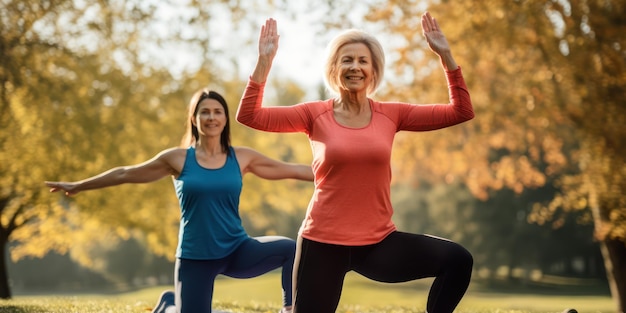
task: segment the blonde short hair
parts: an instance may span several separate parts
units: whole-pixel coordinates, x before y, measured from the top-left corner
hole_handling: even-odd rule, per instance
[[[367,95],[374,94],[383,79],[384,74],[385,58],[383,48],[377,39],[373,36],[363,31],[355,29],[350,29],[341,33],[329,42],[327,49],[327,57],[324,72],[324,80],[327,88],[339,94],[341,84],[338,71],[338,53],[341,47],[347,44],[358,43],[362,43],[367,46],[372,56],[373,73],[374,75],[372,82],[367,88]]]

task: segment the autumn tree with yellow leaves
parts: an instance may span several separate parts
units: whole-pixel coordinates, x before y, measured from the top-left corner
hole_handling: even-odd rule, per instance
[[[425,179],[448,184],[462,183],[480,200],[504,188],[519,193],[553,183],[558,195],[549,201],[537,201],[528,222],[559,225],[570,210],[585,212],[595,225],[595,237],[602,245],[611,290],[620,312],[626,302],[626,164],[625,49],[623,1],[534,0],[438,1],[377,1],[316,3],[309,13],[327,11],[318,31],[340,28],[381,25],[377,37],[386,42],[389,69],[378,97],[422,103],[446,101],[445,80],[438,61],[429,51],[420,31],[419,17],[427,8],[440,22],[468,84],[476,112],[473,122],[418,136],[399,134],[394,149],[394,175],[399,183]],[[217,54],[210,54],[209,6],[223,4],[236,22],[245,20],[247,9],[257,12],[258,6],[269,3],[289,8],[287,1],[261,1],[248,8],[226,1],[189,1],[189,13],[168,24],[171,32],[141,32],[153,27],[155,7],[140,1],[103,2],[98,0],[41,2],[3,1],[0,13],[0,251],[12,243],[11,257],[40,256],[51,250],[74,253],[84,264],[91,262],[88,242],[128,236],[134,228],[142,231],[146,245],[161,256],[172,252],[178,212],[169,180],[145,186],[120,186],[113,190],[91,191],[74,198],[51,196],[41,183],[48,179],[71,180],[92,175],[111,167],[143,161],[167,146],[176,146],[183,129],[184,109],[192,92],[210,82],[219,87],[234,108],[243,87],[236,77],[214,72],[217,67],[210,64]],[[242,201],[242,210],[251,215],[251,227],[272,233],[286,230],[268,216],[280,211],[263,211],[271,206],[298,216],[309,198],[307,186],[296,183],[267,185],[248,177],[244,188],[252,189]],[[307,162],[307,141],[294,135],[255,137],[255,132],[234,125],[234,145],[250,145],[275,157]],[[145,48],[163,45],[201,50],[198,71],[175,78],[164,68],[146,61]],[[0,298],[10,297],[4,257],[0,261]],[[297,86],[281,84],[286,92],[278,97],[299,97]],[[364,13],[350,24],[355,12]],[[291,199],[278,196],[294,191]]]
[[[185,4],[136,1],[103,2],[97,0],[79,1],[45,1],[35,2],[10,0],[0,3],[0,170],[0,251],[7,252],[14,261],[26,257],[41,257],[52,251],[69,254],[82,265],[105,272],[106,265],[94,249],[136,236],[151,252],[171,259],[177,242],[179,211],[171,180],[166,179],[147,185],[127,185],[85,192],[72,198],[49,193],[43,184],[45,180],[75,180],[91,176],[113,167],[145,161],[163,149],[179,145],[184,130],[188,101],[196,90],[206,87],[213,88],[224,94],[234,113],[245,84],[233,73],[225,73],[214,63],[216,59],[229,60],[236,65],[237,60],[212,48],[210,22],[217,7],[223,12],[229,12],[233,27],[244,21],[242,8],[228,1],[191,1]],[[247,177],[246,188],[255,196],[242,199],[242,212],[251,215],[249,228],[264,234],[274,234],[294,227],[274,224],[267,216],[282,210],[296,216],[303,203],[276,196],[273,192],[288,193],[295,197],[308,193],[309,185],[291,182],[275,183],[271,186]],[[235,135],[243,129],[234,122],[233,145],[249,145],[287,161],[303,160],[301,153],[288,148],[272,149],[276,138],[262,141]],[[157,59],[169,49],[184,49],[198,56],[194,68],[173,74],[168,64]],[[6,260],[3,256],[0,260],[0,298],[11,298]],[[302,92],[295,87],[284,89],[283,97],[297,97]]]
[[[623,312],[626,301],[626,167],[626,107],[626,37],[622,34],[626,26],[626,4],[622,1],[535,0],[527,1],[490,0],[486,1],[445,1],[434,3],[390,0],[383,3],[372,4],[366,18],[369,23],[381,23],[398,44],[390,49],[394,60],[389,77],[404,78],[392,83],[383,96],[424,103],[446,98],[444,88],[438,88],[444,81],[437,61],[430,55],[423,55],[427,47],[418,30],[419,17],[426,8],[438,19],[464,72],[476,111],[476,118],[471,122],[447,131],[419,137],[400,136],[397,143],[404,179],[415,179],[410,176],[434,177],[444,182],[462,181],[480,199],[488,198],[491,192],[506,188],[518,193],[552,183],[557,187],[557,195],[550,201],[537,201],[528,222],[560,226],[568,212],[585,211],[595,226],[595,239],[600,243],[611,291],[619,312]]]
[[[131,40],[111,31],[118,11],[102,9],[99,16],[89,19],[94,8],[100,7],[98,2],[85,2],[80,7],[72,1],[38,2],[4,1],[0,18],[0,128],[0,236],[0,250],[3,256],[0,260],[0,298],[11,297],[4,254],[11,242],[13,247],[10,254],[14,260],[27,256],[41,257],[51,250],[66,253],[73,247],[96,240],[107,240],[111,234],[128,235],[125,226],[155,227],[146,223],[144,205],[166,209],[167,205],[157,191],[124,195],[93,193],[77,200],[85,210],[79,210],[73,199],[51,197],[41,183],[52,178],[69,179],[90,175],[109,166],[135,162],[157,152],[156,147],[172,142],[166,137],[153,134],[154,126],[159,123],[168,128],[167,107],[160,107],[161,102],[179,101],[180,94],[162,92],[173,80],[162,71],[139,67],[128,50],[118,49],[116,40]],[[130,61],[124,70],[114,59],[113,55]],[[164,223],[169,224],[168,214],[162,213]],[[86,263],[92,261],[85,255],[79,256]],[[130,205],[139,208],[131,212]],[[161,234],[162,239],[172,238]]]

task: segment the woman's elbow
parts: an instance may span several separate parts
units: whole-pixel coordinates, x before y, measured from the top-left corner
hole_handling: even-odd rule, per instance
[[[246,120],[243,115],[240,111],[237,111],[235,117],[236,121],[242,124],[245,124],[245,120]]]
[[[250,127],[254,126],[253,125],[253,119],[249,116],[247,116],[243,114],[237,114],[236,117],[237,122],[238,122],[243,125]]]

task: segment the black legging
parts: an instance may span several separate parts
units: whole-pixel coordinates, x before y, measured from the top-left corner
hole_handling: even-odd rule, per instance
[[[448,240],[426,235],[405,233],[396,231],[392,233],[379,243],[365,246],[345,246],[321,243],[301,238],[300,257],[296,256],[297,267],[295,299],[295,313],[334,313],[340,300],[344,278],[347,272],[352,270],[375,281],[393,283],[410,281],[422,278],[435,277],[428,298],[427,313],[448,313],[453,311],[462,298],[470,282],[473,260],[471,255],[463,246]]]

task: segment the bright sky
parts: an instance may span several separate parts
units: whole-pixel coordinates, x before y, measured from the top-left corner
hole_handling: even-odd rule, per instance
[[[278,52],[269,77],[284,77],[293,79],[309,92],[314,92],[323,81],[322,74],[322,65],[324,61],[324,50],[326,44],[334,34],[329,33],[322,36],[316,36],[316,32],[319,27],[315,23],[315,12],[305,12],[307,4],[303,1],[293,1],[289,3],[291,10],[297,10],[298,19],[292,19],[279,10],[268,8],[257,10],[255,21],[257,27],[252,30],[243,26],[237,30],[232,24],[230,13],[226,11],[222,14],[212,11],[213,18],[207,30],[210,34],[210,45],[212,50],[224,51],[222,58],[217,60],[220,67],[226,70],[239,71],[238,76],[244,79],[250,75],[256,62],[259,32],[266,19],[271,17],[277,20],[280,39]],[[198,56],[192,51],[183,47],[168,47],[166,53],[146,56],[150,58],[158,58],[172,69],[174,73],[179,72],[184,69],[192,69],[198,65]],[[166,20],[175,8],[160,3],[159,12]],[[230,58],[238,60],[239,69],[234,68]],[[166,24],[160,31],[170,31]],[[184,25],[180,35],[184,36]],[[246,19],[255,18],[248,15]]]
[[[215,20],[214,24],[224,30],[216,35],[212,43],[213,47],[230,51],[236,56],[240,66],[240,77],[246,79],[251,73],[255,64],[258,50],[258,39],[260,28],[269,17],[276,19],[280,38],[278,51],[269,77],[291,78],[307,91],[307,97],[317,98],[318,87],[323,83],[323,68],[325,60],[326,44],[344,29],[321,31],[322,27],[319,23],[326,13],[312,8],[308,1],[289,1],[289,11],[295,11],[296,19],[288,16],[281,10],[266,8],[265,12],[261,10],[255,11],[257,28],[233,33],[232,29],[224,25],[230,25],[230,16],[226,13],[223,21]],[[375,35],[385,49],[387,65],[393,60],[394,56],[389,53],[397,45],[406,45],[402,41],[398,41],[391,35],[385,35],[381,25],[373,23],[362,22],[368,6],[364,5],[352,7],[348,18],[355,23],[355,27]],[[391,81],[391,77],[385,76],[384,81]],[[418,4],[426,9],[426,2]],[[401,80],[406,77],[394,77]],[[218,27],[213,27],[214,33]],[[248,46],[245,41],[251,41]],[[246,18],[252,18],[249,14]]]
[[[256,62],[259,32],[266,19],[271,17],[277,20],[280,38],[278,52],[269,77],[291,78],[304,88],[309,95],[316,93],[319,85],[323,83],[322,71],[326,44],[336,35],[338,31],[329,31],[318,35],[320,15],[324,12],[317,12],[305,1],[289,1],[289,10],[296,13],[297,19],[292,18],[279,9],[268,7],[258,9],[244,8],[250,12],[255,12],[254,17],[249,14],[244,18],[249,19],[254,18],[257,26],[254,30],[244,27],[237,29],[232,25],[230,11],[219,12],[213,8],[211,14],[213,18],[207,30],[211,35],[210,39],[211,49],[223,51],[229,56],[218,60],[221,69],[237,71],[239,77],[245,79],[250,75]],[[154,55],[149,57],[156,57],[170,65],[174,72],[181,69],[191,69],[198,65],[198,56],[192,51],[183,47],[172,47],[166,49],[174,51],[165,55]],[[172,7],[158,1],[159,14],[166,19],[176,11],[178,7]],[[239,66],[238,70],[233,67],[229,58],[236,59]],[[170,31],[167,25],[158,31]],[[184,25],[183,24],[181,32],[184,37]],[[358,10],[354,9],[353,14],[359,14]]]
[[[185,72],[194,72],[200,64],[204,56],[200,55],[203,51],[196,46],[187,45],[181,42],[161,46],[158,38],[193,38],[199,36],[209,38],[209,50],[215,53],[211,62],[218,66],[216,72],[223,71],[226,79],[232,78],[247,79],[254,67],[257,57],[259,32],[266,19],[271,17],[277,20],[280,39],[278,52],[270,74],[270,78],[285,78],[295,80],[307,93],[307,97],[315,97],[319,86],[323,83],[323,67],[326,45],[340,30],[323,31],[320,22],[328,13],[306,1],[285,1],[283,5],[289,5],[287,10],[268,5],[261,5],[255,1],[245,2],[248,6],[244,8],[246,22],[235,28],[232,21],[232,12],[221,3],[212,3],[209,8],[192,8],[188,5],[181,5],[185,0],[172,1],[150,0],[136,0],[137,5],[157,7],[152,24],[142,25],[145,41],[140,44],[144,49],[140,53],[140,60],[144,62],[154,61],[167,66],[176,77]],[[385,32],[380,24],[362,22],[368,5],[350,7],[349,21],[342,21],[347,25],[350,20],[359,28],[374,34],[385,48],[387,65],[392,63],[395,56],[389,53],[395,46],[407,44]],[[198,9],[210,10],[211,22],[207,25],[189,25],[184,23],[197,13]],[[92,20],[97,18],[97,7],[92,11],[87,11],[80,20],[87,25]],[[98,39],[87,34],[84,38],[69,37],[76,45]],[[123,66],[128,61],[122,51],[114,52],[113,58]],[[388,82],[392,79],[410,81],[412,77],[391,77],[387,76],[383,79]],[[74,0],[77,5],[87,5],[83,0]],[[135,27],[118,22],[117,27]],[[420,6],[426,9],[426,2],[420,2]],[[250,26],[249,20],[254,20],[254,26]],[[86,48],[98,45],[86,44]]]
[[[277,20],[278,30],[280,36],[278,52],[273,64],[272,71],[269,77],[288,77],[296,81],[307,89],[314,89],[323,81],[322,74],[322,68],[324,60],[324,53],[325,45],[330,39],[319,38],[315,36],[315,29],[312,22],[304,18],[297,20],[293,20],[285,16],[279,12],[270,16]],[[224,40],[217,43],[229,45],[231,51],[241,51],[240,57],[241,75],[246,78],[251,72],[256,62],[257,52],[257,42],[260,26],[264,24],[266,17],[261,17],[258,22],[259,27],[252,36],[254,45],[251,47],[241,47],[241,50],[237,47],[228,34],[224,35]],[[304,3],[298,1],[295,3]]]

